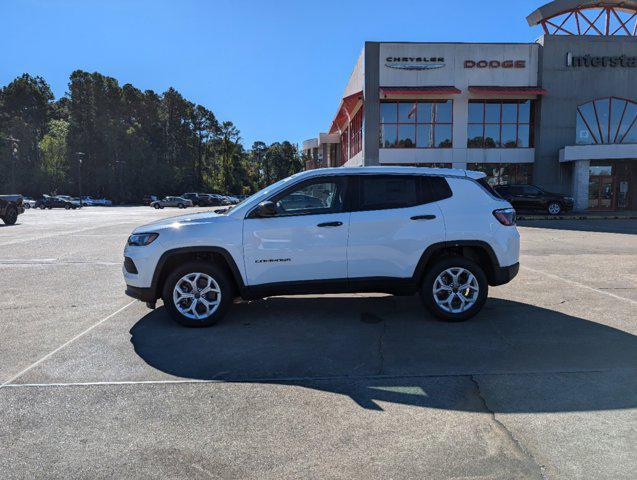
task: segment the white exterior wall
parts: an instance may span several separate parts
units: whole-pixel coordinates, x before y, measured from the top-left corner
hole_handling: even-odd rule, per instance
[[[379,58],[379,87],[399,86],[408,87],[431,86],[454,86],[463,92],[457,95],[419,97],[428,99],[443,98],[453,99],[453,149],[379,149],[379,159],[381,164],[442,162],[453,163],[454,167],[463,168],[469,163],[533,163],[535,154],[534,148],[512,149],[466,149],[469,99],[498,98],[504,97],[472,95],[468,90],[468,86],[537,86],[539,44],[488,44],[434,43],[381,43]],[[386,66],[386,57],[443,57],[445,65],[441,68],[429,70],[401,70]],[[525,68],[465,68],[464,64],[466,60],[497,60],[501,62],[508,60],[525,60]],[[535,96],[507,96],[503,98],[535,98]]]

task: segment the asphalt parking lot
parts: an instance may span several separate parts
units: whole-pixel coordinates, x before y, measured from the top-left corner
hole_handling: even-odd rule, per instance
[[[456,324],[440,323],[425,313],[417,298],[376,295],[346,295],[273,298],[237,305],[221,324],[209,329],[186,329],[171,322],[162,307],[153,311],[125,296],[121,272],[122,248],[131,228],[178,211],[138,207],[92,208],[75,211],[27,211],[15,226],[0,229],[0,478],[13,478],[494,478],[635,479],[637,468],[637,220],[539,221],[522,225],[522,270],[513,283],[492,289],[484,310],[471,322]]]

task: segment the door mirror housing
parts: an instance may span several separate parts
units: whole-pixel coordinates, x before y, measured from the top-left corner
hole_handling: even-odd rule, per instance
[[[257,208],[257,215],[262,218],[275,216],[277,213],[277,209],[275,203],[271,201],[264,201],[259,204]]]

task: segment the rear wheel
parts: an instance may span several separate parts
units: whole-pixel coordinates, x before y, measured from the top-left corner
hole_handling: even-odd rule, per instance
[[[18,214],[17,209],[14,207],[9,207],[2,218],[3,222],[7,225],[13,225],[17,222]]]
[[[171,272],[165,283],[162,296],[164,304],[174,320],[182,325],[190,327],[205,327],[213,325],[224,316],[232,303],[234,295],[232,283],[226,272],[214,263],[196,261],[187,263]]]
[[[484,271],[478,264],[471,260],[463,257],[455,256],[444,258],[434,264],[427,272],[421,286],[421,297],[426,307],[438,318],[446,321],[455,322],[468,320],[479,312],[485,303],[488,293],[488,283]]]
[[[552,202],[548,205],[547,209],[549,214],[553,215],[557,215],[561,213],[562,209],[561,204],[558,202]]]
[[[65,204],[64,208],[67,210],[71,209],[71,206],[69,204]]]
[[[182,209],[186,207],[185,206],[183,203],[179,203],[178,206],[178,208]]]
[[[42,204],[38,207],[42,210],[43,210],[47,207],[43,204]]]
[[[153,208],[158,209],[160,208],[160,205],[159,204],[155,204],[154,203]]]

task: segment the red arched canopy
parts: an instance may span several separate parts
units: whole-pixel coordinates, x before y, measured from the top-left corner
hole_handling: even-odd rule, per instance
[[[537,9],[526,18],[530,26],[534,26],[540,24],[546,34],[559,35],[598,35],[609,36],[616,35],[637,36],[637,0],[556,0]]]

